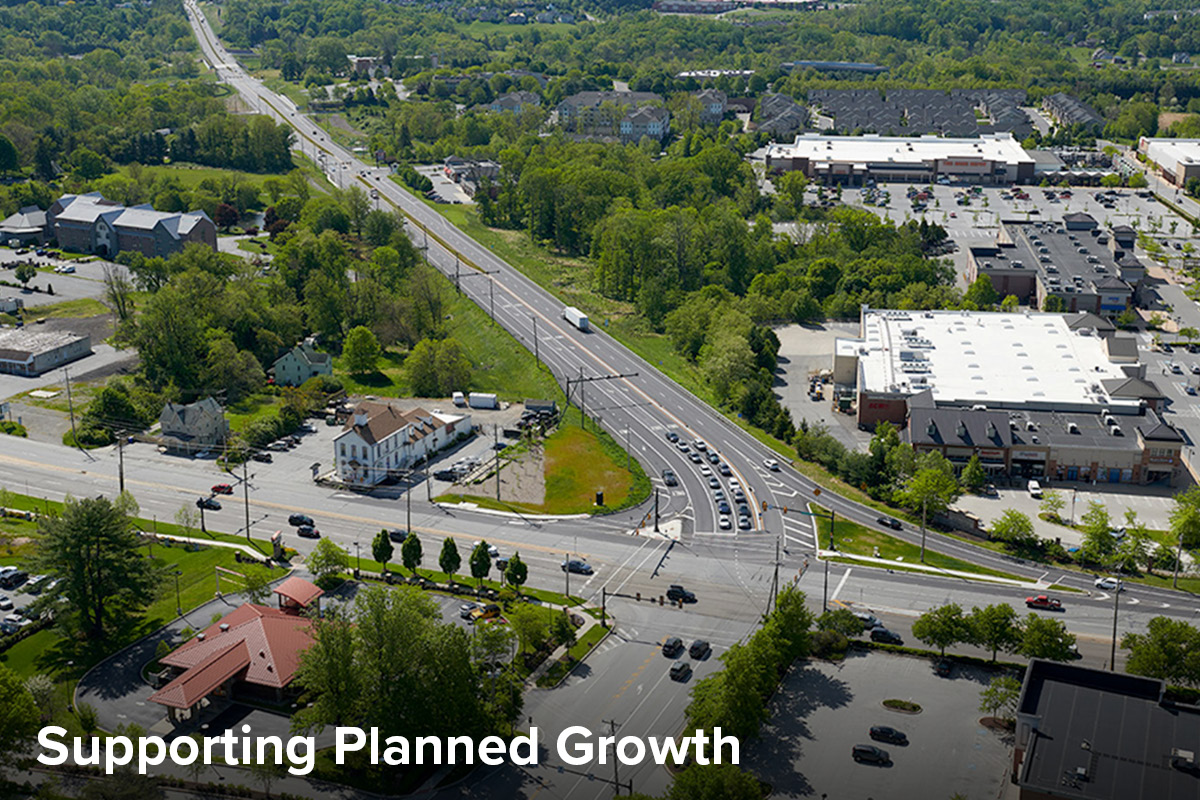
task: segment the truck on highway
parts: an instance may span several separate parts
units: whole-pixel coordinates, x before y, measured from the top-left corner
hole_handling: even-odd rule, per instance
[[[581,331],[585,332],[589,331],[589,324],[588,317],[580,310],[574,307],[569,306],[564,308],[563,317],[565,319]]]
[[[497,395],[493,393],[483,393],[473,392],[468,395],[470,408],[485,409],[499,409],[499,404]]]

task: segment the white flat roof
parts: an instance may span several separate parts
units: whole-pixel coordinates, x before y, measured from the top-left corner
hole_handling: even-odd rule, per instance
[[[1103,338],[1093,333],[1070,330],[1063,315],[1043,313],[996,313],[953,311],[920,311],[866,310],[862,316],[864,338],[854,342],[858,350],[862,389],[869,392],[912,394],[929,388],[938,403],[980,404],[999,407],[1053,407],[1064,411],[1106,407],[1137,407],[1138,400],[1110,398],[1101,385],[1102,380],[1127,377],[1119,365],[1109,361]]]
[[[811,163],[827,162],[864,164],[869,163],[921,163],[942,159],[987,160],[1009,164],[1032,163],[1033,159],[1009,133],[1000,133],[971,138],[946,138],[933,136],[911,137],[897,137],[874,135],[852,136],[831,136],[814,133],[799,134],[793,143],[771,145],[769,155],[779,158],[807,157]]]
[[[1200,139],[1178,139],[1146,138],[1146,155],[1153,161],[1158,164],[1173,168],[1178,163],[1200,163]]]

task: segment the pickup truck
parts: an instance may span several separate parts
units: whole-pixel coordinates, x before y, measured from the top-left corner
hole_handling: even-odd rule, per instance
[[[1060,600],[1043,595],[1027,597],[1025,601],[1026,606],[1030,608],[1058,611],[1062,610],[1062,604]]]

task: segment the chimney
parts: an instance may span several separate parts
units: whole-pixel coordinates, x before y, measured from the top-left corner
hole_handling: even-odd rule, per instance
[[[368,414],[363,410],[359,410],[355,412],[354,423],[355,427],[365,427],[368,423]]]

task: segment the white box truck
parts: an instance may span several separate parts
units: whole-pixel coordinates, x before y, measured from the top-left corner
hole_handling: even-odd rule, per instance
[[[581,311],[575,307],[567,306],[563,312],[563,318],[567,320],[579,330],[585,332],[589,331],[589,324],[588,317]]]
[[[499,404],[497,395],[493,393],[481,393],[473,392],[469,394],[469,405],[471,408],[484,409],[499,409]]]

